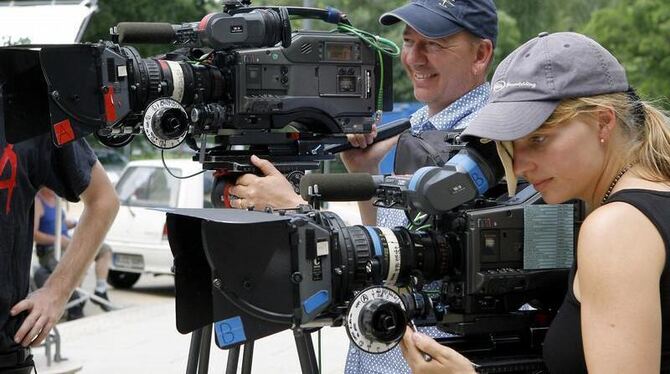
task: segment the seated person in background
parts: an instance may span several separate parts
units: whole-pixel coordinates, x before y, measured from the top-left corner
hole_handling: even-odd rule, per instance
[[[36,246],[37,257],[41,266],[47,275],[52,273],[58,262],[55,256],[54,243],[55,245],[56,202],[58,197],[50,188],[42,187],[38,192],[35,200],[34,233],[34,239]],[[111,249],[108,245],[103,243],[100,247],[95,258],[95,264],[96,286],[93,294],[109,301],[107,293],[108,286],[106,281],[110,266],[112,254]],[[76,226],[76,221],[67,219],[62,209],[61,247],[64,253],[70,242],[68,231]],[[67,319],[71,320],[83,317],[83,302],[68,309]],[[105,311],[112,310],[109,306],[99,303],[92,299],[92,301],[98,305]],[[38,288],[42,285],[46,277],[35,277]],[[76,299],[78,294],[75,292],[72,299]]]
[[[517,49],[500,63],[493,78],[492,98],[463,133],[463,137],[473,136],[495,141],[510,182],[517,174],[532,183],[548,204],[558,204],[575,198],[585,201],[589,212],[580,229],[575,261],[570,273],[567,294],[545,338],[542,352],[550,373],[670,373],[670,273],[668,257],[670,246],[670,119],[658,109],[642,101],[630,86],[623,67],[614,56],[593,40],[576,33],[542,33]],[[408,329],[400,346],[413,373],[474,373],[475,369],[467,358],[424,335]],[[420,351],[428,353],[434,359],[426,363]]]

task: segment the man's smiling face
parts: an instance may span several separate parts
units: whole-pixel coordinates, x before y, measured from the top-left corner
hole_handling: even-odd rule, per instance
[[[403,46],[401,56],[401,61],[408,75],[412,82],[416,99],[427,105],[431,114],[437,113],[471,90],[478,85],[473,65],[477,58],[477,48],[474,37],[468,33],[463,31],[446,37],[431,39],[423,36],[407,25],[403,34]]]

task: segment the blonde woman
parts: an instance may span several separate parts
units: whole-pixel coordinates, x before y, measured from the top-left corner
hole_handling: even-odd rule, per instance
[[[575,198],[585,201],[590,211],[580,230],[575,263],[570,273],[568,292],[544,342],[544,358],[550,373],[649,373],[670,372],[670,271],[667,259],[670,246],[670,121],[661,111],[641,101],[628,82],[624,69],[608,51],[591,39],[576,33],[542,33],[513,52],[499,66],[494,76],[490,101],[465,131],[463,135],[495,140],[510,181],[519,176],[531,182],[547,203],[559,203]],[[427,337],[408,331],[402,342],[403,353],[414,373],[472,373],[476,370],[467,358]],[[435,358],[428,363],[422,358],[420,351],[425,351]]]

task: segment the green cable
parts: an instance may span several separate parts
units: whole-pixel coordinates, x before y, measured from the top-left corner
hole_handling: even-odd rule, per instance
[[[386,38],[356,28],[350,25],[340,23],[337,27],[337,30],[344,33],[352,34],[358,37],[376,51],[378,55],[380,63],[380,81],[377,98],[377,108],[383,108],[384,65],[381,53],[396,57],[401,53],[399,47],[392,41]]]

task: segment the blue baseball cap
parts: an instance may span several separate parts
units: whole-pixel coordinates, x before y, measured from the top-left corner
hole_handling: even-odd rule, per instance
[[[428,38],[438,38],[448,36],[466,30],[479,37],[491,40],[495,46],[498,29],[498,23],[496,7],[492,0],[414,0],[409,3],[392,11],[385,13],[378,20],[383,25],[391,25],[401,21],[405,23],[422,35]]]

